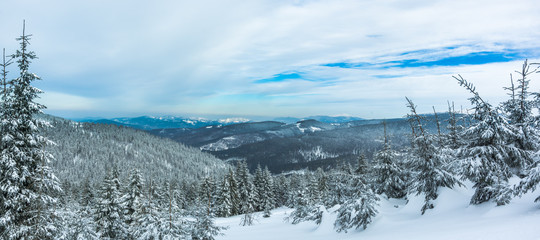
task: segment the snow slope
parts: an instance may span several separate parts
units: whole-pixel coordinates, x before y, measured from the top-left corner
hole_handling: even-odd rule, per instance
[[[400,239],[428,240],[439,239],[458,239],[462,240],[499,239],[540,239],[540,204],[534,202],[540,191],[514,198],[510,204],[505,206],[497,206],[493,202],[474,206],[468,204],[474,191],[468,182],[467,188],[463,187],[455,189],[441,189],[435,209],[428,210],[424,216],[419,213],[423,202],[423,196],[410,196],[409,201],[392,199],[388,200],[381,200],[379,208],[379,214],[372,224],[365,230],[351,230],[347,233],[338,233],[333,230],[333,223],[335,219],[334,208],[323,217],[322,224],[318,226],[312,222],[304,222],[297,225],[293,225],[283,220],[293,210],[286,208],[280,208],[273,211],[270,218],[257,217],[258,221],[253,226],[239,226],[241,216],[215,219],[218,225],[229,227],[224,236],[218,236],[217,239],[232,239],[236,240],[247,239],[277,239],[281,240],[294,239],[324,240],[331,239],[375,239],[380,240],[389,239],[393,240]]]

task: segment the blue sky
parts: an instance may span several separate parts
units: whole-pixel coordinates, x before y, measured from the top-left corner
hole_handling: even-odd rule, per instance
[[[71,118],[155,115],[203,116],[214,115],[282,117],[286,116],[301,117],[313,115],[348,115],[370,118],[400,117],[406,114],[405,96],[411,98],[422,112],[430,112],[432,106],[441,111],[445,111],[447,101],[453,101],[459,106],[468,107],[468,93],[457,85],[452,75],[460,74],[475,84],[482,95],[491,102],[497,103],[505,98],[504,86],[508,85],[509,74],[520,67],[524,59],[540,62],[540,5],[532,0],[500,1],[488,0],[468,1],[456,0],[368,1],[346,0],[328,1],[276,0],[238,1],[136,1],[121,0],[113,1],[21,0],[4,0],[0,9],[0,46],[12,53],[18,45],[13,39],[20,34],[22,19],[26,19],[28,32],[34,35],[31,47],[39,56],[30,69],[44,79],[35,84],[44,91],[41,102],[48,106],[47,113]],[[533,80],[531,88],[539,91],[540,84]]]

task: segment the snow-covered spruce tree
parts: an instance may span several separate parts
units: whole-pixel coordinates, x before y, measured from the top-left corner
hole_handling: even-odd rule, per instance
[[[26,35],[24,23],[22,37],[17,38],[20,43],[20,48],[13,56],[17,63],[20,71],[20,76],[10,81],[11,87],[7,93],[3,102],[2,120],[2,138],[0,162],[0,239],[54,239],[57,232],[54,222],[56,221],[53,206],[57,200],[54,194],[61,191],[58,181],[48,165],[54,157],[44,150],[44,146],[53,143],[38,133],[40,128],[50,125],[45,121],[34,117],[46,107],[34,101],[42,91],[32,86],[31,82],[41,79],[36,75],[29,72],[30,62],[37,57],[34,52],[28,50],[30,35]]]
[[[268,217],[270,216],[270,210],[274,209],[276,206],[275,189],[274,178],[266,165],[263,171],[263,172],[265,200],[263,203],[263,210],[264,214]]]
[[[85,178],[85,179],[82,184],[82,188],[80,194],[80,204],[84,207],[88,209],[89,209],[93,206],[95,198],[94,190],[88,178]]]
[[[285,192],[286,196],[285,206],[289,207],[290,208],[295,208],[298,204],[298,200],[300,199],[296,196],[300,195],[298,194],[302,195],[305,187],[305,180],[303,176],[303,175],[296,173],[292,173],[287,177],[283,176],[284,179],[287,184],[286,186],[285,184],[286,189],[281,189],[280,193],[281,192]]]
[[[514,152],[510,152],[508,165],[518,173],[522,174],[526,167],[532,163],[532,154],[538,150],[540,139],[540,132],[536,125],[538,121],[533,115],[533,109],[535,101],[528,98],[531,94],[529,91],[529,76],[538,72],[540,66],[534,67],[526,60],[523,65],[521,70],[515,72],[520,76],[517,80],[517,87],[514,83],[512,74],[510,80],[511,86],[504,89],[509,91],[510,99],[502,103],[501,107],[511,126],[513,126],[517,132],[517,138],[510,144],[524,151]],[[513,155],[517,153],[518,155]]]
[[[540,73],[540,64],[533,64],[538,67],[533,68],[531,64],[526,61],[525,62],[522,69],[519,73],[520,77],[518,81],[518,98],[512,95],[512,99],[518,99],[515,104],[506,104],[510,106],[504,109],[510,114],[514,114],[516,116],[509,116],[512,122],[518,123],[517,126],[522,133],[518,141],[518,146],[526,151],[527,154],[531,156],[533,163],[528,165],[523,172],[525,176],[516,187],[515,195],[520,195],[530,191],[534,191],[540,181],[540,155],[538,151],[538,130],[540,126],[540,117],[531,115],[533,107],[540,111],[540,92],[528,93],[528,87],[529,81],[528,77],[534,73]],[[527,99],[527,95],[534,95],[535,100],[531,101]],[[540,196],[535,199],[536,202],[540,201]],[[508,108],[512,109],[513,111],[506,110]],[[531,154],[534,150],[536,154]]]
[[[236,167],[235,174],[237,184],[239,203],[238,209],[240,214],[244,214],[245,206],[250,202],[254,202],[254,195],[249,192],[249,188],[251,183],[251,176],[249,170],[245,161],[239,161]],[[254,205],[256,204],[251,203]]]
[[[123,239],[127,237],[127,228],[123,218],[124,209],[122,203],[122,194],[119,189],[120,183],[118,176],[118,172],[114,166],[113,168],[108,174],[103,183],[96,203],[96,207],[94,215],[94,219],[96,223],[96,230],[101,238],[110,239]]]
[[[215,186],[214,181],[212,177],[206,176],[203,180],[199,188],[200,193],[199,194],[199,201],[202,203],[206,204],[208,207],[208,209],[212,209],[214,207],[216,199],[214,198],[216,190],[215,191]]]
[[[270,217],[270,211],[275,207],[274,190],[273,179],[269,170],[265,167],[264,171],[258,166],[255,174],[254,181],[255,190],[256,196],[255,198],[256,202],[256,208],[255,206],[256,211],[264,211],[263,217]]]
[[[375,163],[374,169],[375,175],[375,187],[377,194],[386,194],[387,197],[392,198],[402,198],[406,196],[407,192],[407,186],[404,171],[397,163],[398,153],[392,149],[388,140],[386,129],[386,121],[383,122],[384,130],[384,144],[383,149],[377,152],[374,157]]]
[[[463,185],[450,171],[445,168],[446,155],[444,151],[442,151],[438,140],[440,135],[434,136],[426,132],[422,123],[422,117],[418,115],[415,104],[410,99],[406,98],[408,106],[411,112],[408,116],[409,120],[412,124],[415,135],[413,135],[412,148],[409,156],[409,160],[414,172],[411,182],[411,190],[416,192],[416,194],[425,194],[425,202],[421,210],[423,215],[426,210],[434,208],[433,200],[437,199],[438,195],[438,188],[443,187],[452,188],[456,185]]]
[[[161,220],[159,211],[156,205],[155,195],[154,185],[155,187],[154,181],[150,180],[146,187],[147,190],[142,202],[142,209],[141,216],[137,219],[138,223],[135,224],[140,227],[131,229],[135,231],[129,233],[134,236],[138,239],[151,239],[159,234],[158,232],[160,228],[161,224],[158,222]]]
[[[340,164],[334,168],[329,171],[329,186],[331,194],[328,195],[328,201],[326,205],[329,207],[337,205],[342,204],[347,201],[350,194],[347,187],[351,180],[346,176],[352,175],[353,171],[351,165],[347,163],[348,164]]]
[[[315,221],[316,224],[320,224],[322,217],[323,212],[326,210],[322,204],[317,203],[310,197],[309,188],[315,186],[312,184],[310,184],[309,178],[311,177],[307,176],[308,180],[298,181],[298,187],[294,189],[294,209],[285,220],[289,221],[293,224],[297,224],[304,221]],[[310,173],[305,175],[311,175]]]
[[[447,129],[447,133],[442,138],[442,144],[444,148],[448,149],[448,155],[455,155],[456,150],[460,147],[464,145],[465,143],[461,137],[460,133],[461,133],[464,127],[459,124],[460,120],[457,115],[458,114],[455,110],[454,103],[450,104],[448,101],[448,116],[449,114]]]
[[[314,172],[309,171],[305,174],[307,182],[307,186],[306,193],[307,197],[312,205],[322,204],[322,199],[320,195],[319,186],[319,182],[317,177]]]
[[[363,153],[362,152],[358,158],[357,168],[355,171],[356,174],[369,174],[370,171],[365,154]]]
[[[290,188],[290,181],[288,178],[283,175],[280,175],[275,178],[274,190],[274,194],[276,203],[276,207],[285,206],[287,205],[289,193],[291,189]]]
[[[262,209],[263,202],[264,188],[264,182],[262,169],[260,165],[258,163],[253,180],[254,187],[256,196],[255,203],[256,201],[255,210],[257,211],[261,211]]]
[[[244,215],[241,219],[240,225],[244,226],[248,226],[253,225],[255,218],[253,214],[255,211],[255,189],[252,181],[248,181],[246,186],[247,194],[248,194],[245,201],[243,201],[242,207],[242,211]]]
[[[317,180],[317,186],[320,199],[320,203],[324,205],[326,207],[332,207],[328,205],[330,201],[329,198],[330,192],[329,185],[328,181],[329,181],[327,174],[322,168],[318,168],[316,172],[315,171],[315,176]]]
[[[143,200],[143,208],[142,217],[138,219],[138,227],[134,229],[132,237],[127,239],[142,239],[146,240],[163,239],[187,239],[190,234],[190,230],[186,225],[182,215],[174,199],[174,191],[170,184],[167,181],[162,189],[162,201],[166,201],[166,204],[159,203],[151,183],[150,185],[147,197]]]
[[[220,217],[227,217],[239,214],[239,198],[238,193],[237,184],[234,173],[231,168],[224,178],[219,191],[219,195],[217,203],[217,212]]]
[[[345,178],[349,179],[349,183],[343,187],[347,188],[344,192],[348,195],[345,202],[341,204],[339,208],[336,210],[337,216],[334,225],[334,227],[338,233],[342,231],[347,232],[347,230],[353,228],[357,229],[361,227],[365,229],[367,226],[378,213],[376,209],[379,200],[380,200],[367,183],[366,175],[360,174],[350,174],[343,172]]]
[[[124,221],[128,230],[129,234],[133,233],[138,227],[139,220],[142,215],[143,193],[143,187],[144,183],[140,171],[134,167],[131,172],[127,189],[126,194],[123,196],[122,201]]]
[[[59,216],[62,220],[59,225],[60,234],[55,237],[58,239],[63,239],[86,240],[95,240],[99,239],[99,237],[95,230],[96,230],[95,223],[88,211],[87,206],[82,206],[76,203],[73,202],[66,204],[65,203],[62,207],[58,212]]]
[[[517,156],[524,155],[523,150],[516,147],[511,144],[518,136],[518,132],[516,128],[508,123],[505,117],[495,108],[480,97],[473,84],[469,83],[459,75],[455,78],[460,85],[464,87],[474,95],[469,99],[474,107],[473,123],[463,131],[462,136],[466,143],[466,145],[459,148],[458,152],[463,178],[471,180],[474,184],[475,192],[471,199],[471,204],[478,204],[493,200],[499,205],[507,204],[510,200],[512,195],[512,191],[508,185],[508,179],[513,175],[509,164],[511,156]]]
[[[213,220],[213,216],[209,210],[208,210],[206,205],[200,204],[196,207],[194,214],[195,219],[191,227],[191,236],[193,240],[215,240],[214,236],[223,235],[222,230],[227,229],[224,227],[216,226]]]

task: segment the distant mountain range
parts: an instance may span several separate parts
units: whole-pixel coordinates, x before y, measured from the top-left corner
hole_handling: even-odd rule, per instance
[[[123,118],[101,119],[84,119],[79,122],[89,122],[96,123],[111,124],[145,130],[157,129],[180,128],[188,128],[190,129],[204,127],[214,125],[227,125],[246,122],[248,122],[251,120],[244,118],[229,118],[214,120],[210,120],[203,118],[189,118],[169,116],[161,117],[143,116],[138,117],[129,118],[125,117]]]
[[[180,128],[194,129],[209,126],[223,126],[240,123],[253,122],[249,119],[240,117],[218,119],[216,120],[211,120],[204,118],[192,118],[169,116],[161,117],[141,116],[139,117],[134,117],[130,118],[126,117],[121,118],[101,119],[83,119],[78,121],[83,122],[91,122],[96,123],[111,124],[145,130],[159,129]],[[362,118],[346,116],[312,116],[305,118],[299,118],[287,117],[271,119],[273,121],[288,123],[293,123],[304,120],[311,119],[327,123],[340,123],[358,120],[362,120]]]
[[[246,119],[238,124],[231,121],[198,119],[141,117],[137,118],[119,118],[106,121],[101,120],[97,122],[128,126],[145,130],[154,135],[171,139],[184,144],[198,148],[228,162],[242,160],[246,160],[250,168],[254,169],[257,165],[268,166],[271,171],[275,173],[305,168],[325,167],[347,162],[355,163],[361,154],[365,154],[370,160],[375,152],[382,148],[383,134],[383,121],[387,121],[387,132],[393,148],[400,151],[410,145],[410,125],[406,118],[386,119],[374,119],[368,120],[351,117],[340,117],[316,116],[306,120],[293,118],[281,118],[270,121],[252,122]],[[437,133],[437,126],[434,115],[423,115],[427,122],[424,127],[428,132]],[[448,118],[448,114],[439,114],[439,120],[441,127],[441,131],[445,132]]]
[[[148,131],[153,134],[171,139],[200,149],[210,153],[223,160],[230,161],[246,160],[251,169],[255,168],[259,164],[267,167],[275,173],[305,168],[325,167],[347,162],[355,163],[361,154],[365,154],[369,160],[375,152],[381,149],[384,136],[383,121],[387,121],[387,133],[393,149],[402,150],[409,146],[411,130],[409,122],[404,118],[390,119],[358,120],[339,123],[328,123],[311,119],[299,121],[295,123],[286,123],[274,121],[252,122],[222,126],[210,126],[194,129],[156,129]],[[424,115],[427,122],[424,127],[428,132],[437,133],[437,125],[433,115]],[[448,114],[438,114],[442,132],[446,132]]]
[[[286,117],[276,118],[272,120],[275,121],[287,123],[293,123],[298,122],[304,120],[310,120],[308,119],[316,120],[320,122],[329,123],[343,123],[352,121],[363,120],[362,118],[349,116],[327,116],[320,115],[316,116],[311,116],[303,118]]]

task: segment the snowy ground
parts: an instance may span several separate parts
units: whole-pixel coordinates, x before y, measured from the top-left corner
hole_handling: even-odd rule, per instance
[[[520,198],[514,198],[509,205],[497,207],[494,203],[487,203],[475,206],[468,205],[470,198],[474,192],[468,183],[468,188],[446,189],[441,190],[435,209],[429,210],[422,217],[420,210],[423,203],[423,196],[411,197],[407,204],[401,200],[381,200],[379,208],[379,214],[372,224],[365,230],[351,230],[347,233],[336,233],[333,228],[335,217],[333,209],[323,217],[323,221],[319,227],[312,222],[306,222],[294,225],[283,220],[293,210],[286,208],[280,208],[273,211],[270,218],[257,217],[257,222],[251,226],[239,226],[241,216],[216,219],[216,223],[221,226],[226,226],[230,228],[224,231],[225,235],[217,237],[217,239],[232,239],[236,240],[247,239],[270,239],[274,240],[299,239],[321,240],[334,239],[393,239],[413,239],[417,240],[448,239],[469,239],[473,240],[490,239],[529,239],[540,240],[540,203],[534,203],[534,199],[540,195],[540,191],[527,194]]]

